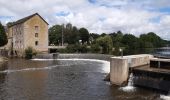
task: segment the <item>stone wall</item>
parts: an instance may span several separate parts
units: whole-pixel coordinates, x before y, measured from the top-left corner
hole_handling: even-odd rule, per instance
[[[29,46],[33,47],[34,48],[38,51],[42,52],[43,51],[47,52],[48,50],[48,27],[47,23],[46,23],[37,15],[33,17],[24,23],[24,29],[25,33],[24,35],[24,39],[25,45],[24,43],[25,48]],[[38,41],[38,45],[35,45],[35,41]],[[35,36],[35,33],[38,33],[38,37]],[[35,27],[36,26],[39,28],[35,29]]]

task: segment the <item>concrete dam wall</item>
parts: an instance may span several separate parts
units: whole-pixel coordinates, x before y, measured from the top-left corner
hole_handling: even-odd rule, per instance
[[[149,64],[150,63],[150,59],[154,57],[153,56],[148,54],[142,54],[140,55],[135,55],[120,57],[111,57],[110,62],[110,80],[112,84],[120,85],[124,83],[125,82],[127,82],[129,75],[129,69],[132,68],[140,66]]]

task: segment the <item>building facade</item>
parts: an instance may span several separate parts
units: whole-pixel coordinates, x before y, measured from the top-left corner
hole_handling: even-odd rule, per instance
[[[8,27],[7,29],[8,43],[6,46],[7,49],[14,51],[14,53],[18,55],[19,56],[23,56],[26,48],[31,47],[37,51],[38,52],[48,52],[48,23],[37,13],[34,14],[19,20],[15,22],[10,23],[7,25]]]

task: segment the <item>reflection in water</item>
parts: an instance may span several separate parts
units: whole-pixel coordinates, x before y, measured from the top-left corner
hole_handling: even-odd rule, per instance
[[[136,91],[132,91],[128,92],[120,90],[119,87],[111,85],[104,81],[103,80],[109,70],[110,63],[106,61],[97,60],[93,59],[69,59],[47,60],[43,60],[43,61],[39,59],[31,60],[15,59],[11,59],[4,65],[6,69],[1,70],[0,77],[0,99],[9,100],[66,100],[89,100],[87,99],[94,100],[136,100],[154,100],[159,98],[158,94],[153,91],[149,91],[141,88],[136,88]]]
[[[2,99],[3,100],[5,96],[7,93],[5,89],[3,87],[5,84],[6,77],[6,73],[2,73],[4,74],[0,74],[0,99]],[[7,62],[1,62],[0,65],[0,71],[6,70],[8,66],[7,67]]]

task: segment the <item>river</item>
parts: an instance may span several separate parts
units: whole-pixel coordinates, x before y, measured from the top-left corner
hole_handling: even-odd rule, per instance
[[[102,60],[92,59],[86,59],[75,58],[71,59],[54,59],[56,60],[48,59],[36,59],[32,60],[16,59],[9,59],[9,61],[0,65],[0,100],[160,100],[160,98],[166,98],[158,92],[150,89],[141,88],[137,87],[130,86],[124,87],[120,87],[112,85],[108,82],[104,81],[103,80],[109,71],[110,67],[110,62]]]

